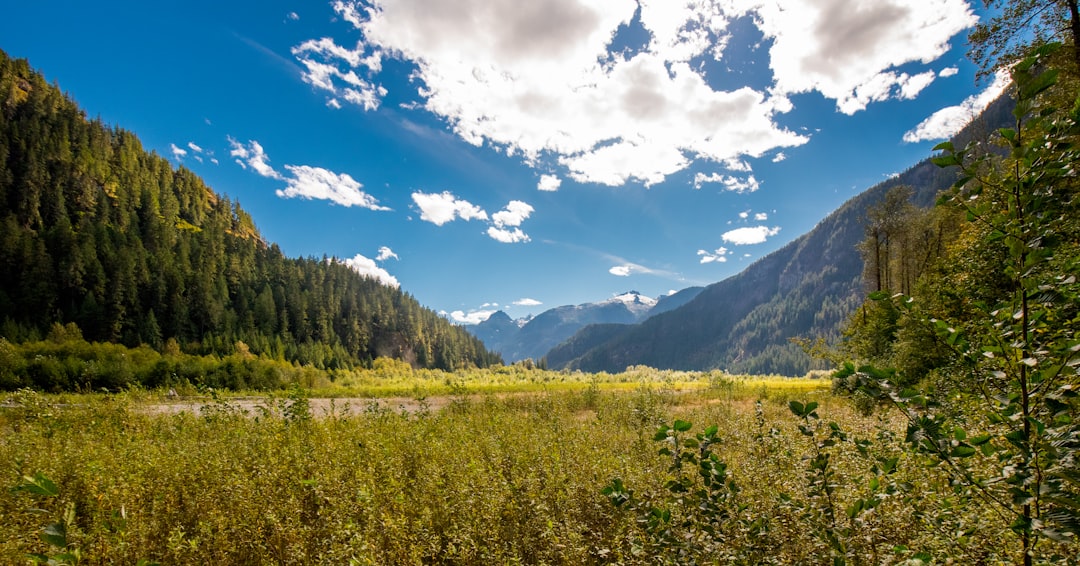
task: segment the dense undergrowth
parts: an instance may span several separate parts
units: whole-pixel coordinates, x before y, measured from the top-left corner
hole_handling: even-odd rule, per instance
[[[28,555],[78,557],[80,564],[415,564],[478,564],[833,563],[838,539],[849,564],[900,563],[909,559],[947,556],[962,563],[994,563],[1012,558],[998,544],[1005,525],[977,500],[951,497],[947,481],[902,452],[902,425],[886,413],[866,418],[824,392],[798,394],[821,403],[812,416],[783,391],[715,378],[710,386],[679,394],[662,383],[644,384],[631,391],[608,391],[598,387],[507,397],[461,395],[441,410],[404,413],[372,404],[313,420],[301,389],[279,403],[281,410],[245,414],[225,399],[209,401],[201,411],[162,416],[142,411],[146,394],[55,396],[20,390],[0,411],[0,460],[7,464],[0,496],[0,563],[25,563]],[[697,433],[714,424],[708,450],[725,464],[724,499],[710,514],[696,499],[698,474],[673,467],[671,435]],[[615,505],[610,486],[617,479],[624,505]],[[687,482],[681,495],[672,480]],[[801,419],[791,412],[796,404],[804,410]],[[709,530],[721,510],[726,518]]]

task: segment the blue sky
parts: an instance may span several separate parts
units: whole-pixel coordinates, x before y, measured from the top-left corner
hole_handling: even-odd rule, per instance
[[[724,279],[805,232],[848,198],[925,157],[1003,88],[1000,81],[975,82],[973,67],[964,59],[966,32],[980,17],[981,3],[962,0],[550,0],[526,3],[516,0],[158,1],[11,2],[0,21],[0,48],[39,69],[93,116],[137,133],[147,148],[191,170],[249,210],[263,235],[291,256],[334,256],[415,296],[421,303],[459,322],[479,320],[500,309],[517,318],[560,305],[599,301],[632,289],[651,297]]]

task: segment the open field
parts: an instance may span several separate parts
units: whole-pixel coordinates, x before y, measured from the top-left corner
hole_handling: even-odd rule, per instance
[[[964,563],[1011,562],[1011,549],[1001,543],[1006,526],[975,501],[926,494],[950,493],[946,480],[901,453],[902,426],[895,414],[861,417],[847,400],[830,397],[822,380],[793,381],[737,379],[715,375],[701,379],[668,379],[656,372],[651,379],[624,382],[599,375],[542,391],[455,385],[450,393],[401,397],[412,405],[351,395],[338,385],[326,400],[311,399],[305,390],[254,400],[218,395],[196,400],[167,400],[164,391],[52,396],[23,391],[12,394],[0,414],[0,461],[5,463],[0,494],[0,564],[25,563],[27,554],[80,556],[79,564],[391,564],[478,564],[833,563],[827,532],[844,534],[849,564],[901,563],[916,556],[952,556]],[[657,449],[674,444],[653,440],[658,426],[692,426],[686,439],[716,424],[715,455],[727,466],[710,514],[702,510],[692,495],[703,486],[693,466],[681,471]],[[831,420],[848,436],[830,449],[833,491],[824,499],[807,464],[818,449],[788,408],[790,399],[819,401],[819,435]],[[612,503],[623,490],[601,491],[616,478],[632,496],[619,507]],[[871,513],[847,511],[869,495],[879,500]],[[682,477],[697,487],[679,496],[668,481]],[[153,408],[164,403],[188,408],[177,413]],[[881,459],[898,458],[894,469],[884,470]]]

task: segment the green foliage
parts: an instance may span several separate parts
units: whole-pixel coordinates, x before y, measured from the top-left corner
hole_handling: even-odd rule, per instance
[[[143,149],[134,134],[87,119],[82,111],[24,61],[12,60],[0,51],[0,267],[0,334],[11,344],[37,340],[47,333],[60,343],[79,339],[65,330],[72,323],[88,341],[118,343],[134,349],[144,344],[159,351],[171,342],[189,354],[226,357],[236,353],[236,345],[243,342],[254,356],[332,370],[363,367],[379,356],[392,356],[417,367],[449,370],[493,365],[501,361],[477,340],[401,291],[360,275],[335,258],[286,258],[278,247],[262,240],[249,214],[227,198],[216,194],[191,172]],[[62,381],[68,360],[47,361],[26,369],[53,388],[71,388],[78,383]],[[10,376],[0,372],[0,387],[18,388]],[[121,375],[106,388],[122,386],[132,378]],[[266,376],[246,375],[243,380],[266,381]],[[233,374],[246,373],[241,362]]]
[[[1076,184],[1073,168],[1080,158],[1075,142],[1080,134],[1080,113],[1059,111],[1042,96],[1055,86],[1057,74],[1045,64],[1057,47],[1049,44],[1012,68],[1017,94],[1014,127],[998,131],[1006,153],[984,152],[973,146],[959,149],[948,143],[939,145],[938,165],[961,168],[962,177],[940,202],[960,209],[971,224],[966,240],[972,258],[952,269],[967,276],[959,280],[960,293],[898,297],[894,302],[912,322],[930,330],[953,369],[955,396],[941,397],[932,390],[911,388],[894,373],[849,363],[837,373],[836,379],[898,407],[907,422],[905,438],[913,454],[948,478],[951,493],[961,502],[982,500],[999,528],[1017,535],[1008,552],[1017,563],[1072,563],[1055,543],[1076,543],[1080,531],[1080,489],[1076,439],[1080,434],[1080,335],[1080,287],[1076,280],[1077,259]]]

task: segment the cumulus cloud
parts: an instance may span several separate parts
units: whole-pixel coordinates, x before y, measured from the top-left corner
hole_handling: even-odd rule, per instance
[[[496,311],[488,310],[472,310],[467,313],[461,310],[456,310],[450,313],[449,313],[452,320],[460,324],[473,325],[486,321]]]
[[[807,143],[808,137],[777,125],[777,115],[792,111],[791,94],[815,91],[835,101],[838,110],[851,114],[886,98],[914,98],[939,75],[927,67],[947,50],[949,40],[977,20],[966,0],[823,0],[817,1],[731,0],[672,2],[665,0],[553,0],[541,3],[522,3],[517,0],[334,0],[333,10],[360,33],[352,48],[328,38],[310,39],[292,48],[308,83],[367,110],[376,110],[387,91],[378,81],[384,60],[393,59],[412,65],[416,99],[402,106],[425,110],[444,120],[462,140],[519,155],[532,166],[557,162],[574,181],[618,185],[635,180],[651,186],[697,162],[746,163],[742,158]],[[765,54],[775,82],[764,90],[733,84],[729,77],[708,76],[700,59],[721,60],[731,36],[730,23],[748,16],[770,45]],[[631,28],[650,38],[643,47],[615,52],[612,48],[620,29]],[[730,177],[729,190],[755,191],[751,176]],[[542,177],[538,189],[550,190],[557,180]]]
[[[754,14],[762,33],[774,42],[770,48],[770,67],[774,72],[776,92],[786,94],[816,91],[836,102],[838,111],[850,114],[863,109],[871,102],[892,98],[913,97],[934,78],[929,72],[912,75],[896,70],[901,66],[912,63],[929,64],[943,55],[949,48],[949,40],[978,21],[968,2],[964,0],[879,0],[872,2],[857,0],[823,0],[815,2],[776,2],[757,0],[728,0],[727,4],[741,4],[743,9]]]
[[[773,157],[772,162],[774,163],[778,163],[784,161],[787,157],[785,153],[783,152],[779,152]]]
[[[490,226],[487,231],[488,236],[497,241],[504,243],[518,243],[530,241],[530,237],[519,228],[502,228],[495,226]]]
[[[521,226],[523,221],[527,219],[535,209],[532,206],[522,201],[511,200],[504,209],[492,215],[492,220],[497,228]]]
[[[341,260],[343,263],[358,273],[364,276],[378,281],[387,286],[398,288],[399,284],[398,280],[387,272],[386,270],[378,266],[375,261],[358,253],[354,258]]]
[[[960,105],[943,108],[937,111],[915,127],[904,134],[903,140],[908,143],[950,138],[957,133],[975,117],[1002,94],[1009,85],[1011,80],[1006,71],[999,71],[995,77],[994,81],[982,92],[967,98]]]
[[[515,306],[524,306],[528,307],[535,306],[539,306],[543,304],[542,302],[531,298],[523,298],[512,302]]]
[[[543,174],[540,179],[536,188],[541,191],[557,191],[561,185],[562,182],[560,178],[554,175]]]
[[[170,143],[170,150],[176,160],[182,160],[186,156],[188,152],[184,149],[177,146],[173,143]]]
[[[422,220],[441,226],[456,219],[489,221],[489,214],[480,207],[457,197],[448,190],[441,193],[430,193],[416,192],[411,195],[416,206],[420,211]],[[535,209],[523,201],[514,200],[509,202],[505,208],[490,216],[490,225],[486,232],[489,237],[503,243],[518,243],[531,241],[529,237],[520,227]]]
[[[698,250],[697,255],[700,256],[700,263],[704,264],[716,262],[727,262],[727,256],[730,252],[726,247],[721,247],[711,252],[704,250],[705,249]]]
[[[957,66],[948,67],[943,69],[939,72],[939,77],[945,78],[953,76],[958,74],[959,70]]]
[[[721,237],[723,241],[736,245],[747,245],[764,243],[769,238],[779,233],[780,227],[754,226],[756,227],[745,227],[734,229],[724,233]]]
[[[756,213],[753,218],[757,221],[766,221],[768,218],[768,214],[763,212],[761,213]]]
[[[376,261],[385,261],[392,258],[392,259],[399,260],[399,256],[390,248],[386,246],[379,247],[377,258],[376,256]]]
[[[413,192],[412,197],[413,201],[420,210],[422,220],[441,226],[458,218],[465,220],[488,220],[488,214],[481,208],[458,198],[448,191],[440,193],[433,193]]]

